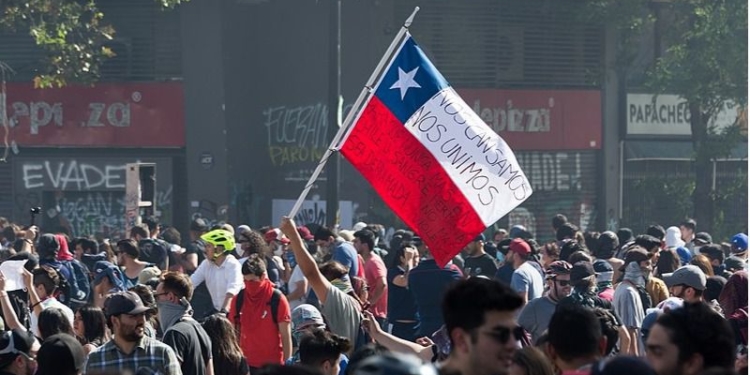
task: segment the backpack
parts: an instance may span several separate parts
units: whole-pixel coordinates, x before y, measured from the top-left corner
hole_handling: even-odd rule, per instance
[[[149,238],[141,240],[138,244],[139,250],[139,259],[145,262],[152,263],[162,270],[166,269],[166,262],[168,255],[168,250],[169,246],[165,241],[158,239],[153,239]]]
[[[85,295],[86,297],[88,295],[78,288],[77,282],[74,271],[69,261],[56,261],[58,262],[40,264],[40,266],[46,266],[54,270],[58,275],[60,282],[56,290],[56,298],[65,305],[73,309],[73,306],[78,307],[86,303]]]
[[[84,265],[74,258],[73,260],[67,261],[62,261],[63,265],[67,268],[75,280],[76,291],[71,288],[71,297],[69,300],[68,306],[74,311],[83,306],[87,303],[91,291],[88,273]]]
[[[267,304],[271,306],[271,314],[274,324],[278,324],[278,310],[281,297],[282,293],[279,289],[273,288],[273,292],[271,298]],[[237,332],[239,332],[241,311],[244,300],[244,289],[239,292],[235,299],[235,311],[233,319]]]

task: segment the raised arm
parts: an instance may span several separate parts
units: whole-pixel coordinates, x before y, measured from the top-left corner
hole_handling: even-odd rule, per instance
[[[323,276],[319,270],[315,261],[308,251],[307,251],[292,219],[286,216],[282,218],[280,226],[281,231],[290,239],[290,246],[296,258],[298,265],[321,303],[324,303],[327,298],[327,291],[331,284]]]

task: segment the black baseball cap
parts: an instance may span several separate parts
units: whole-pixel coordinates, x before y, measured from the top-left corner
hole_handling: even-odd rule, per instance
[[[596,275],[596,272],[594,271],[592,263],[587,261],[580,261],[575,263],[572,267],[570,274],[570,281],[574,282],[582,280],[588,277]]]
[[[702,245],[710,244],[714,242],[713,241],[712,238],[710,234],[706,232],[700,232],[696,234],[694,239],[694,243]]]
[[[46,339],[41,346],[37,354],[38,369],[35,375],[78,375],[83,368],[86,357],[83,347],[71,334],[60,333],[51,336]]]
[[[34,339],[30,332],[16,329],[3,332],[0,336],[0,368],[4,368],[11,364],[16,357],[21,354],[29,356],[34,342]]]
[[[109,295],[106,300],[104,306],[104,312],[107,317],[117,315],[124,314],[135,315],[143,313],[152,309],[144,305],[140,297],[135,292],[129,291],[124,292],[119,292]]]

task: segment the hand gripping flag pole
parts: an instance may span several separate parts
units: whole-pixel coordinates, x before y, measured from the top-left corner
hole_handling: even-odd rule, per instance
[[[356,118],[361,115],[361,109],[365,107],[370,98],[373,94],[373,89],[378,81],[382,79],[384,68],[390,65],[395,56],[394,52],[398,50],[401,45],[408,36],[407,31],[413,20],[420,8],[415,6],[415,9],[405,22],[403,26],[399,31],[381,59],[355,102],[328,148],[322,157],[289,214],[292,219],[298,212],[312,187],[325,166],[330,156],[339,150],[339,145],[345,140],[345,136],[349,133],[348,129],[356,122]]]

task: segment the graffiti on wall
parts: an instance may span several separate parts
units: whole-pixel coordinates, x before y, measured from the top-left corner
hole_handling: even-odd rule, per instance
[[[328,113],[328,106],[322,103],[301,106],[285,105],[266,108],[262,113],[264,126],[267,132],[267,145],[271,164],[278,167],[292,165],[300,165],[300,163],[315,163],[320,160],[329,144]],[[344,107],[343,113],[347,112],[352,105]]]
[[[126,164],[137,160],[121,158],[16,158],[14,165],[14,215],[23,219],[30,207],[42,207],[44,211],[39,221],[51,230],[63,230],[75,236],[101,235],[111,237],[123,237],[126,218],[127,197],[125,193],[126,179]],[[156,214],[164,224],[172,221],[172,194],[171,161],[166,158],[157,158],[151,161],[156,162],[159,170],[157,179],[156,200]]]
[[[39,189],[72,190],[84,191],[101,189],[112,190],[125,188],[125,164],[118,164],[98,165],[94,163],[80,162],[73,160],[53,161],[45,160],[22,162],[21,167],[23,184],[25,189]]]
[[[106,191],[96,191],[82,192],[71,191],[67,192],[50,192],[44,193],[44,206],[48,207],[44,213],[43,225],[58,226],[66,229],[74,237],[98,235],[110,238],[118,237],[122,238],[126,237],[124,232],[126,217],[125,212],[127,199],[124,192]],[[172,186],[164,191],[157,191],[156,201],[160,212],[171,211],[172,197]]]

